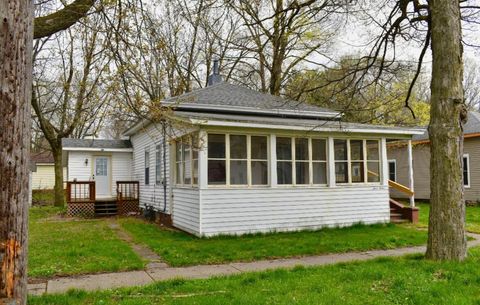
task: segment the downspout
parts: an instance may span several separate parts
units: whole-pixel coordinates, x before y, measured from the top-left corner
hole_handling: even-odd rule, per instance
[[[163,191],[164,202],[163,213],[166,213],[167,199],[167,189],[166,170],[166,132],[165,121],[162,121],[163,144]]]

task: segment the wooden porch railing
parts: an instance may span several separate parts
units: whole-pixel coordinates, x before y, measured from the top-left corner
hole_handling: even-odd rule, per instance
[[[67,181],[66,195],[67,203],[74,202],[95,202],[95,181]]]
[[[140,211],[139,206],[139,181],[116,181],[117,189],[117,201],[118,213],[121,215],[127,215],[131,213],[137,213]]]
[[[118,181],[116,182],[117,186],[117,199],[122,200],[122,199],[126,200],[130,200],[139,199],[139,181]]]
[[[66,190],[67,212],[67,216],[94,217],[95,215],[95,202],[96,198],[95,183],[94,181],[68,181]]]

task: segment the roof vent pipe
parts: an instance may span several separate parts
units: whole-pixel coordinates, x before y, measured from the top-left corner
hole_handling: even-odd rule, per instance
[[[213,71],[211,75],[209,77],[208,75],[208,80],[207,85],[210,86],[220,83],[224,80],[223,79],[219,72],[219,61],[218,59],[214,59],[213,62]]]

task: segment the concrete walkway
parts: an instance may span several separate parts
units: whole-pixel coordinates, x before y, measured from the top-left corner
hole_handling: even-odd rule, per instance
[[[246,262],[232,263],[220,265],[200,265],[196,266],[175,268],[166,266],[163,264],[152,264],[147,266],[146,270],[125,272],[96,274],[52,279],[42,283],[28,285],[29,294],[40,295],[44,293],[63,293],[70,289],[82,289],[88,291],[147,285],[157,281],[163,281],[178,278],[190,279],[207,278],[224,275],[231,275],[244,272],[261,271],[278,268],[292,268],[296,266],[321,266],[344,262],[361,261],[369,260],[380,257],[397,257],[409,254],[425,253],[426,246],[413,247],[401,248],[386,250],[372,250],[372,251],[310,256],[295,258],[256,261],[252,262]],[[469,237],[476,239],[468,242],[469,247],[480,246],[480,234],[467,233]]]

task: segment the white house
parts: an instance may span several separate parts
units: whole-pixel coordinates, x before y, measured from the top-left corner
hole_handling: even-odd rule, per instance
[[[115,198],[117,196],[116,181],[127,181],[132,180],[132,155],[133,149],[129,140],[108,140],[86,139],[74,139],[66,138],[62,140],[63,162],[67,168],[65,179],[67,181],[95,181],[96,198],[105,199]]]
[[[123,148],[121,162],[116,162],[116,151],[102,144],[104,151],[87,152],[83,149],[68,150],[68,178],[86,179],[95,173],[97,184],[99,177],[98,167],[107,164],[105,171],[110,173],[110,183],[116,179],[138,180],[140,187],[140,207],[150,206],[162,215],[167,215],[175,227],[199,236],[310,229],[332,226],[346,226],[360,222],[369,224],[390,222],[391,213],[389,199],[389,173],[386,142],[392,139],[409,139],[420,130],[341,122],[338,112],[280,98],[216,80],[215,84],[164,101],[164,105],[172,108],[176,126],[143,120],[128,129],[124,134],[130,138],[131,147]],[[108,161],[97,161],[105,155]],[[113,194],[114,188],[107,188]]]

